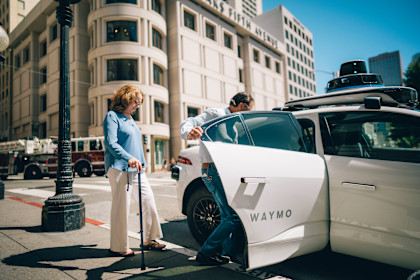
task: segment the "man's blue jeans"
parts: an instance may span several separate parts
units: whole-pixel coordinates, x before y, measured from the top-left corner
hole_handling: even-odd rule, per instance
[[[209,257],[216,255],[227,255],[234,256],[234,242],[232,239],[233,235],[232,234],[239,225],[239,217],[228,204],[221,180],[218,172],[213,163],[210,163],[208,169],[202,169],[202,179],[204,183],[213,196],[219,208],[221,218],[221,222],[213,232],[207,239],[200,250],[201,253]]]

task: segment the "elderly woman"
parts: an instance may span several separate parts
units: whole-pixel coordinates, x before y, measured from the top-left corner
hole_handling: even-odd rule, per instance
[[[138,88],[133,85],[125,85],[118,90],[113,96],[110,110],[105,117],[103,126],[105,139],[105,169],[111,186],[112,194],[111,221],[111,233],[110,252],[111,254],[125,257],[134,255],[134,251],[129,248],[128,231],[128,219],[132,192],[138,200],[138,178],[137,173],[141,172],[141,184],[144,242],[144,249],[153,249],[162,250],[166,246],[157,242],[156,239],[163,237],[153,193],[144,171],[146,164],[141,141],[142,137],[141,132],[131,116],[143,102],[143,94]]]

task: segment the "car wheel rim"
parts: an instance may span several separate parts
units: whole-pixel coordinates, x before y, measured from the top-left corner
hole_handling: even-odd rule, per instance
[[[219,209],[217,205],[214,200],[210,199],[202,199],[198,201],[194,208],[193,214],[193,218],[194,224],[197,229],[201,234],[205,235],[209,235],[220,223],[220,214]]]

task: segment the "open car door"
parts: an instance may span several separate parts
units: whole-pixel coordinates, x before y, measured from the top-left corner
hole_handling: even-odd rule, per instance
[[[204,141],[203,143],[210,154],[220,175],[229,205],[234,209],[240,218],[245,231],[247,242],[247,269],[252,269],[277,263],[292,257],[321,250],[327,245],[329,228],[328,210],[328,194],[325,164],[322,158],[317,155],[280,149],[215,142]]]

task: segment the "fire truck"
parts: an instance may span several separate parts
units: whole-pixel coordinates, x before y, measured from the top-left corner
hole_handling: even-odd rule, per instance
[[[90,177],[93,173],[98,176],[102,176],[105,174],[104,151],[104,139],[103,135],[98,137],[91,137],[71,138],[71,148],[72,170],[74,175],[76,174],[82,177]],[[58,157],[56,152],[56,155],[52,156],[48,159],[48,176],[51,178],[56,177],[58,168]]]
[[[22,171],[24,175],[24,179],[42,179],[43,177],[48,175],[48,171],[47,162],[49,157],[54,154],[54,150],[58,147],[56,143],[52,138],[41,139],[35,138],[13,140],[15,141],[0,142],[0,178],[5,181],[9,175],[16,175]]]

